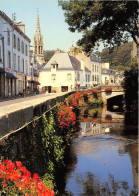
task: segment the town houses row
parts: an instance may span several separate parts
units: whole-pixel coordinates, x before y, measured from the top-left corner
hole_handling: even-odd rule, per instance
[[[29,45],[31,41],[25,33],[25,25],[20,22],[16,22],[8,17],[4,12],[0,11],[0,97],[6,97],[19,95],[23,93],[30,94],[37,90],[45,92],[57,92],[74,90],[82,86],[89,87],[101,84],[107,84],[111,85],[115,84],[115,73],[113,69],[109,69],[109,64],[102,64],[100,59],[97,55],[93,54],[88,56],[82,51],[76,51],[76,47],[72,46],[69,53],[62,52],[58,49],[53,56],[47,64],[44,62],[43,45],[43,37],[41,34],[40,28],[39,13],[37,16],[37,20],[36,33],[34,37],[34,46],[32,51]],[[118,78],[118,82],[121,80]]]

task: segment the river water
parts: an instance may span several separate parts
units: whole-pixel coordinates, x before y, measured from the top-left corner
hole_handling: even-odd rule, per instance
[[[60,195],[63,196],[102,196],[115,195],[119,196],[138,195],[137,191],[138,183],[138,177],[137,173],[138,163],[138,139],[136,133],[137,130],[132,127],[124,127],[124,116],[119,113],[113,113],[108,111],[97,113],[97,119],[94,114],[90,117],[87,116],[92,112],[89,111],[80,117],[80,132],[73,138],[72,143],[70,155],[70,160],[67,166],[67,170],[65,176],[65,186],[63,190],[61,188]]]

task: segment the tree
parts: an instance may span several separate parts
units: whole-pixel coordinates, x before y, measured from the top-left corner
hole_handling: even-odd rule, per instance
[[[110,67],[113,68],[117,68],[115,69],[122,67],[120,68],[125,69],[130,64],[131,60],[131,54],[133,42],[130,42],[123,44],[118,47],[116,47],[111,53],[109,49],[110,48],[105,48],[100,54],[100,55],[102,62],[108,62],[110,63]]]
[[[72,33],[76,31],[84,33],[82,39],[78,40],[78,45],[83,46],[84,50],[88,52],[94,48],[97,43],[101,41],[105,44],[110,46],[111,48],[121,44],[127,41],[130,36],[132,37],[136,44],[139,44],[137,39],[138,33],[138,26],[137,28],[138,20],[138,0],[132,1],[127,1],[123,0],[119,1],[118,0],[114,1],[107,1],[95,0],[91,1],[77,0],[69,0],[67,1],[63,0],[59,0],[59,4],[65,12],[65,21],[69,24],[69,29]]]
[[[47,61],[48,62],[54,54],[56,52],[53,50],[47,50],[45,51],[44,52],[44,57],[45,61]]]

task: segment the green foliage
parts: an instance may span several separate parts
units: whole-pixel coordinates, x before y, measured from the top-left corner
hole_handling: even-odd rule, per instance
[[[122,70],[129,66],[129,64],[131,61],[131,52],[133,43],[131,42],[123,44],[121,46],[117,47],[112,51],[108,48],[105,48],[100,54],[100,56],[102,60],[102,62],[109,62],[110,64],[110,68],[121,70]]]
[[[136,124],[138,123],[138,68],[137,59],[133,59],[130,65],[129,66],[128,70],[126,70],[124,74],[125,78],[123,83],[123,87],[125,92],[125,109],[126,113],[125,115],[129,113],[132,113],[131,118],[133,118],[133,123],[130,118],[130,121],[127,117],[126,119],[128,119],[127,122],[127,123]]]
[[[103,101],[101,99],[97,99],[93,98],[95,99],[89,99],[88,102],[90,108],[93,107],[99,107],[103,105]]]
[[[50,115],[48,121],[46,118],[45,114],[43,114],[43,120],[44,130],[42,134],[42,139],[45,150],[45,154],[47,159],[48,165],[48,171],[53,174],[55,172],[55,168],[58,167],[60,167],[63,163],[64,149],[63,144],[63,140],[61,135],[60,137],[57,133],[55,121],[54,117],[52,113],[52,111],[50,111]]]
[[[54,50],[47,50],[45,51],[44,52],[44,58],[46,62],[47,60],[47,62],[51,59],[55,52]]]
[[[101,1],[96,0],[92,1],[76,0],[71,0],[67,1],[63,0],[59,0],[59,4],[65,12],[65,20],[69,26],[69,30],[72,32],[78,31],[83,33],[83,38],[78,41],[78,45],[83,46],[86,52],[91,51],[98,42],[103,41],[106,48],[109,44],[112,48],[113,47],[122,43],[125,43],[128,39],[130,35],[134,40],[137,44],[138,27],[137,29],[138,9],[138,1]]]

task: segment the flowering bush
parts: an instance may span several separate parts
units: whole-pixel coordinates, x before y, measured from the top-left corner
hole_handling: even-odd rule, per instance
[[[80,92],[77,91],[75,94],[75,98],[77,99],[77,104],[79,102],[80,96]]]
[[[69,129],[73,127],[75,125],[76,117],[74,113],[70,107],[68,106],[63,105],[63,106],[60,107],[60,110],[58,114],[58,119],[59,125],[61,129]]]
[[[93,95],[97,95],[98,91],[97,89],[93,89],[92,91]]]
[[[106,87],[105,90],[105,92],[112,92],[112,88],[110,87]]]
[[[88,96],[88,92],[84,91],[86,92],[83,92],[83,96],[86,97]]]
[[[26,167],[22,166],[22,164],[19,160],[18,162],[17,160],[15,165],[11,160],[5,160],[3,163],[0,159],[0,195],[4,193],[5,194],[6,192],[6,195],[15,195],[36,196],[54,196],[54,192],[51,190],[46,188],[42,181],[39,177],[38,174],[34,174],[32,178],[30,173],[26,168]]]
[[[68,100],[69,107],[70,106],[74,108],[76,108],[78,104],[77,101],[77,99],[73,97],[69,97]]]

